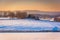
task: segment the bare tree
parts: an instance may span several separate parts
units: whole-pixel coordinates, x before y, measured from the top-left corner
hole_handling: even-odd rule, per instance
[[[17,18],[20,19],[26,18],[27,14],[26,12],[17,12],[16,15]]]
[[[16,17],[15,16],[13,12],[9,12],[8,15],[8,17],[12,18]]]
[[[54,19],[55,21],[60,22],[60,17],[55,17]]]

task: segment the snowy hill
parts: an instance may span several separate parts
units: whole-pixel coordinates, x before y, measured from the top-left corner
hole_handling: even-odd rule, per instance
[[[17,20],[0,20],[0,31],[55,31],[53,30],[57,31],[60,31],[60,22],[54,22],[44,21],[38,20],[26,19],[21,19]]]

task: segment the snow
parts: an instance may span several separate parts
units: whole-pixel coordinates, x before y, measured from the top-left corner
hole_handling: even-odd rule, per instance
[[[60,30],[60,22],[52,22],[46,21],[36,20],[24,19],[19,19],[15,20],[0,20],[0,30],[36,30],[34,31],[38,30],[36,31],[45,30],[53,30],[54,27],[58,27],[58,30]]]

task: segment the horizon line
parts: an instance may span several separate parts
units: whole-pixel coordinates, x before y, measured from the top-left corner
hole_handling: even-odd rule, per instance
[[[36,10],[0,10],[1,11],[36,11],[47,12],[60,12],[60,11],[48,11]]]

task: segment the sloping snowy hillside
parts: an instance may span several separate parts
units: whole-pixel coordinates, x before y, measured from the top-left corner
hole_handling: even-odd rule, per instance
[[[60,31],[60,22],[52,22],[46,21],[36,20],[24,19],[20,19],[18,20],[0,20],[0,31]]]

